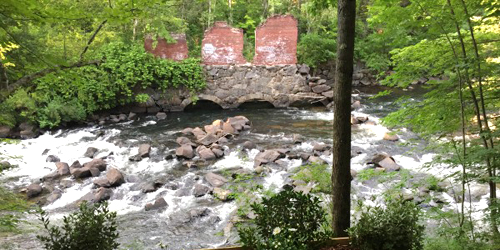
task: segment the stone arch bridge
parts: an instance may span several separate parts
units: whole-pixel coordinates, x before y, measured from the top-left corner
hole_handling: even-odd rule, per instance
[[[206,88],[194,96],[185,89],[170,89],[162,93],[149,89],[144,91],[151,96],[149,101],[131,111],[153,113],[161,111],[167,112],[184,110],[188,105],[192,105],[198,101],[209,101],[217,104],[224,109],[238,108],[241,104],[251,102],[267,102],[278,108],[308,105],[320,103],[326,105],[331,102],[333,94],[331,83],[319,77],[311,77],[307,65],[294,65],[270,66],[240,65],[209,65],[203,66],[207,84]]]

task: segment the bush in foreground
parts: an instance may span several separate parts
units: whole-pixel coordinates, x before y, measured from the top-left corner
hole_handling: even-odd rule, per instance
[[[291,188],[286,188],[278,194],[270,198],[263,198],[262,204],[253,203],[251,206],[257,216],[253,222],[256,226],[248,227],[240,227],[238,230],[240,236],[240,240],[245,246],[255,250],[272,249],[294,249],[299,250],[318,249],[318,246],[331,236],[331,232],[325,231],[321,229],[321,225],[326,222],[326,214],[320,205],[319,199],[308,194],[293,191]]]
[[[419,223],[420,208],[413,203],[400,200],[388,201],[386,208],[379,207],[370,207],[363,211],[359,220],[349,229],[349,233],[352,240],[353,245],[363,250],[390,250],[394,249],[403,250],[419,250],[423,249],[423,238],[424,226]]]
[[[46,250],[86,250],[90,249],[97,250],[108,250],[117,249],[119,245],[116,241],[119,235],[117,231],[116,220],[116,213],[109,211],[106,203],[90,204],[90,205],[85,202],[80,205],[79,211],[64,217],[62,227],[54,226],[50,226],[49,220],[45,211],[40,210],[40,218],[49,236],[39,234],[37,237],[42,243]]]

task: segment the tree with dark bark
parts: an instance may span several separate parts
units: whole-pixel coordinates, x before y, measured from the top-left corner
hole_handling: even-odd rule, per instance
[[[347,236],[346,230],[350,227],[350,191],[351,187],[350,164],[351,132],[350,121],[352,81],[355,29],[356,0],[338,0],[338,24],[337,51],[336,70],[334,90],[334,99],[333,142],[332,153],[333,153],[332,176],[332,225],[334,236]]]

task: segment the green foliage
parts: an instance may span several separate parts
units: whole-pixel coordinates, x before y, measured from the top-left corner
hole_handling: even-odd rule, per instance
[[[300,37],[300,41],[297,46],[297,55],[299,63],[304,63],[308,65],[313,68],[317,66],[333,60],[335,59],[336,51],[336,41],[334,37],[323,36],[319,34],[311,34],[304,34]]]
[[[45,249],[50,250],[82,250],[86,249],[107,250],[117,249],[119,245],[116,241],[118,237],[116,222],[116,213],[108,210],[106,203],[101,203],[90,205],[84,202],[80,206],[78,211],[63,218],[63,227],[49,226],[50,222],[45,211],[40,210],[40,218],[49,236],[39,235],[37,237],[42,243]]]
[[[10,126],[11,119],[10,121],[9,119],[15,118],[16,122],[24,122],[35,123],[35,116],[37,108],[36,102],[33,100],[28,92],[23,89],[19,89],[2,104],[4,108],[10,114],[6,114],[5,117],[11,116],[7,119],[9,123],[5,124]]]
[[[490,241],[492,237],[488,232],[481,229],[477,230],[477,223],[469,220],[470,218],[465,217],[465,221],[461,227],[458,219],[461,215],[455,211],[444,211],[438,208],[433,208],[427,212],[427,216],[436,222],[437,227],[432,229],[433,233],[426,237],[424,243],[424,249],[427,250],[482,250],[497,249],[497,247],[492,246]]]
[[[291,178],[297,180],[301,180],[307,183],[312,182],[317,184],[313,189],[314,192],[330,193],[332,184],[331,179],[331,173],[327,164],[312,163],[308,165],[302,166],[300,171]]]
[[[359,220],[349,230],[349,234],[352,240],[353,245],[363,250],[390,250],[394,249],[403,250],[418,250],[423,249],[423,238],[424,226],[419,224],[420,208],[413,203],[400,200],[387,201],[386,208],[380,206],[374,207],[369,207],[361,213]]]
[[[52,73],[36,80],[36,87],[30,93],[23,89],[18,90],[0,106],[5,112],[0,115],[0,124],[12,126],[19,122],[28,121],[32,123],[37,123],[42,127],[54,128],[63,123],[83,120],[95,111],[108,109],[134,102],[143,102],[149,99],[148,95],[140,92],[149,87],[165,92],[172,88],[185,88],[194,93],[206,86],[199,60],[195,59],[188,59],[181,62],[159,59],[145,52],[142,46],[128,45],[121,43],[114,43],[104,47],[94,56],[103,60],[98,66],[89,66]]]
[[[300,250],[311,249],[318,249],[318,246],[331,236],[330,232],[321,231],[321,225],[325,222],[326,212],[321,208],[319,199],[310,195],[293,191],[290,186],[271,198],[263,198],[262,204],[253,203],[252,208],[257,216],[254,221],[256,227],[242,227],[238,228],[241,242],[246,246],[256,250],[271,249],[296,249]]]
[[[47,127],[52,128],[58,126],[61,122],[80,121],[84,120],[87,115],[85,109],[82,104],[75,99],[68,101],[66,101],[61,98],[56,98],[50,101],[47,105],[38,111],[38,121],[41,127]]]
[[[24,212],[28,210],[30,204],[18,194],[16,194],[7,189],[3,187],[0,187],[0,200],[3,202],[0,202],[0,234],[5,233],[19,233],[18,226],[21,221],[19,213]]]

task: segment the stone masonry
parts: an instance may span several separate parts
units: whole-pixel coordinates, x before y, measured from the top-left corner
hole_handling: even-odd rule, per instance
[[[217,104],[225,109],[236,108],[246,102],[266,101],[277,107],[284,107],[306,105],[319,102],[325,105],[331,102],[333,94],[331,85],[326,84],[325,80],[318,77],[309,76],[309,68],[305,65],[292,64],[283,66],[225,65],[208,65],[204,66],[205,77],[207,81],[207,87],[199,93],[193,94],[185,89],[168,89],[163,93],[152,89],[138,90],[138,92],[149,94],[151,99],[147,102],[136,106],[121,107],[118,112],[152,113],[161,112],[182,111],[196,99],[210,101]]]

